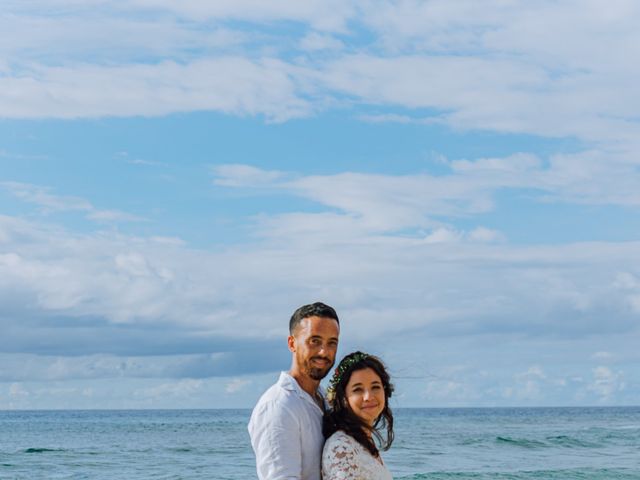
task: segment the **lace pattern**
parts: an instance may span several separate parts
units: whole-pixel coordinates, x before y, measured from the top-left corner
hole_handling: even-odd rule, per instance
[[[392,476],[386,467],[379,460],[372,456],[368,450],[362,446],[352,437],[341,431],[336,431],[325,443],[322,458],[322,480],[392,480]]]

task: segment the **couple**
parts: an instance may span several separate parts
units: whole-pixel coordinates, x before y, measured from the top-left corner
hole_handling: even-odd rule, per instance
[[[282,372],[278,381],[263,394],[253,411],[248,428],[256,459],[259,480],[289,480],[392,480],[391,475],[382,461],[377,444],[386,451],[393,441],[393,418],[388,403],[393,387],[383,364],[377,357],[360,352],[354,352],[344,357],[337,367],[331,380],[326,400],[320,389],[320,380],[324,378],[333,366],[338,345],[339,320],[334,308],[318,302],[298,308],[290,319],[288,345],[292,355],[292,365],[289,372]],[[381,430],[387,431],[384,439]]]

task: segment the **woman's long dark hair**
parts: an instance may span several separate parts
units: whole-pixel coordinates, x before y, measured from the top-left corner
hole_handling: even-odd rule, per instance
[[[358,351],[351,353],[343,358],[337,368],[331,383],[329,399],[331,410],[324,415],[323,424],[323,435],[327,438],[338,430],[342,430],[361,444],[375,457],[379,456],[378,444],[382,450],[388,450],[394,440],[393,425],[393,416],[389,404],[389,399],[395,389],[390,382],[390,377],[382,361],[373,355],[368,355]],[[361,370],[371,368],[381,379],[385,395],[385,405],[383,410],[372,427],[355,414],[351,409],[346,398],[346,387],[354,371]],[[376,443],[367,435],[366,430],[371,431],[376,440]],[[387,431],[385,436],[380,432]]]

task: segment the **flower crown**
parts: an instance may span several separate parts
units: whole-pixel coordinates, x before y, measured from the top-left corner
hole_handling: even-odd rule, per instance
[[[335,395],[337,386],[341,380],[346,371],[350,369],[355,364],[369,357],[369,354],[357,351],[351,355],[353,356],[348,356],[343,359],[335,370],[332,378],[331,378],[326,397],[329,402],[333,402]]]

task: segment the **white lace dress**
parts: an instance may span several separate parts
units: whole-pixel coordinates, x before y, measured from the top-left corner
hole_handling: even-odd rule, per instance
[[[339,430],[329,437],[325,443],[322,456],[322,480],[392,480],[392,476],[386,467],[365,448],[352,437]]]

